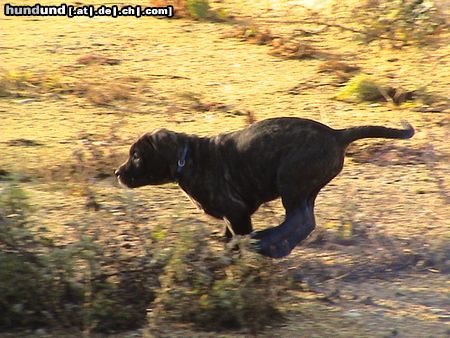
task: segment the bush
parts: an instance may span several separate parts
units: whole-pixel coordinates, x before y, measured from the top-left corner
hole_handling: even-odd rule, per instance
[[[374,102],[379,101],[390,102],[398,105],[406,101],[416,98],[418,94],[417,90],[412,91],[404,90],[401,88],[393,88],[393,87],[380,84],[369,76],[364,74],[358,74],[349,80],[348,82],[335,97],[339,100],[353,102],[365,102],[363,101]]]
[[[96,235],[91,224],[74,224],[78,230],[78,238],[65,245],[56,245],[50,236],[44,236],[48,231],[42,227],[38,228],[28,220],[32,211],[26,194],[15,181],[11,181],[0,196],[0,314],[0,329],[48,326],[68,326],[77,327],[87,331],[93,330],[106,331],[135,328],[145,323],[148,304],[153,300],[154,290],[158,278],[159,261],[139,255],[132,261],[127,255],[118,253],[114,246],[106,246]]]
[[[203,19],[207,18],[209,9],[209,5],[208,0],[187,0],[186,2],[186,6],[191,16],[196,19]]]
[[[364,4],[356,9],[355,13],[364,26],[362,37],[365,42],[370,42],[380,37],[409,43],[421,44],[427,42],[431,36],[439,32],[439,30],[445,26],[445,20],[432,1],[416,0],[396,0],[392,1],[386,0],[367,0]]]
[[[15,181],[11,181],[3,190],[0,196],[0,311],[0,328],[39,326],[53,322],[56,318],[55,314],[61,311],[60,295],[67,293],[77,293],[67,283],[65,278],[59,281],[59,285],[55,285],[54,281],[63,274],[68,273],[53,260],[42,259],[45,255],[49,255],[48,249],[51,245],[51,241],[32,230],[32,225],[28,220],[28,216],[32,211],[26,194]],[[65,305],[70,306],[69,296]]]
[[[244,328],[254,331],[260,330],[266,325],[280,318],[280,314],[276,307],[277,293],[279,286],[272,262],[268,259],[248,250],[249,243],[241,240],[239,244],[241,253],[218,250],[214,250],[208,245],[204,229],[186,229],[179,233],[170,258],[160,278],[161,287],[158,291],[151,316],[155,327],[163,320],[189,322],[203,328],[218,330],[228,328]]]

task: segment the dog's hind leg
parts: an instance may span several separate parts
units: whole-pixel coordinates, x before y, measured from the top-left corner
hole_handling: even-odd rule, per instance
[[[295,247],[299,243],[306,238],[315,229],[314,206],[315,200],[319,191],[323,187],[339,173],[342,168],[343,155],[332,141],[316,144],[320,151],[312,153],[308,147],[314,145],[310,145],[292,153],[292,155],[287,157],[277,174],[277,187],[286,211],[285,220],[278,226],[254,233],[252,237],[256,239],[256,250],[267,257],[280,258],[289,254]]]
[[[288,255],[296,246],[299,243],[306,238],[315,229],[314,206],[315,194],[314,196],[297,201],[296,207],[287,209],[285,219],[280,225],[260,231],[255,232],[252,236],[254,239],[258,240],[255,245],[258,252],[265,256],[276,258],[280,258]]]

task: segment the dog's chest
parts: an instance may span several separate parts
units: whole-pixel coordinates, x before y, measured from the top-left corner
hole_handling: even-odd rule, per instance
[[[201,198],[200,197],[200,201],[192,195],[187,192],[180,186],[181,189],[184,193],[189,199],[196,207],[198,209],[202,211],[207,214],[216,218],[222,218],[223,216],[223,212],[218,209],[214,207],[211,207],[215,204],[214,203],[206,202],[206,204],[204,200],[204,203],[200,202],[203,199]]]
[[[184,194],[186,195],[196,208],[204,212],[206,212],[205,211],[201,203],[194,198],[193,196],[188,193],[180,186],[181,189]]]
[[[205,212],[205,211],[202,206],[200,202],[199,202],[191,196],[185,192],[183,191],[185,194],[190,200],[197,208],[198,209],[204,212]]]

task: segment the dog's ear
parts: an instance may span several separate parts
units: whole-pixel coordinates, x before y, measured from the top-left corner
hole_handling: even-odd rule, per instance
[[[177,138],[177,134],[169,130],[164,128],[160,128],[150,133],[151,138],[156,142],[154,143],[166,143],[164,144],[176,143]]]
[[[145,134],[144,136],[147,146],[151,147],[153,151],[157,153],[160,158],[166,162],[169,166],[171,171],[176,171],[176,165],[179,154],[180,144],[180,139],[178,134],[164,128],[162,128],[153,131],[153,132]]]
[[[180,151],[180,138],[178,134],[169,130],[164,128],[153,131],[150,136],[152,144],[155,150],[165,161],[168,166],[171,176],[174,176],[176,171],[178,158]]]
[[[154,131],[148,134],[149,140],[156,151],[162,154],[172,155],[177,153],[178,149],[178,135],[172,131],[162,128]]]

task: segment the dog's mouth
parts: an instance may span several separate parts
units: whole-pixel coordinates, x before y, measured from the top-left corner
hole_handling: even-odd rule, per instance
[[[124,179],[123,175],[117,175],[117,180],[120,186],[123,187],[127,188],[131,188],[135,187],[137,182],[136,182],[135,178],[131,177],[126,179]]]
[[[122,187],[127,188],[129,188],[129,187],[122,179],[120,175],[118,176],[117,177],[118,184]]]
[[[117,180],[119,184],[121,187],[130,188],[136,188],[145,185],[145,183],[142,179],[131,177],[123,177],[123,175],[118,175],[117,178]]]

